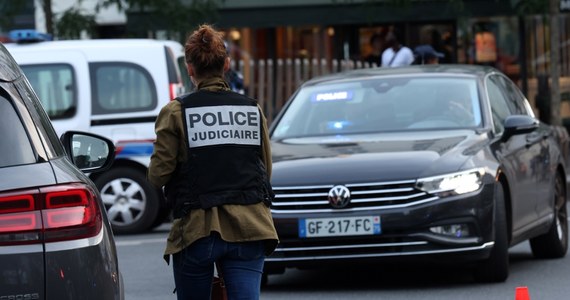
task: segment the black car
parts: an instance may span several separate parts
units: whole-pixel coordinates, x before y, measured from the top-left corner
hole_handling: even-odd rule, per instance
[[[30,84],[4,46],[0,43],[0,299],[124,299],[122,279],[119,269],[113,235],[99,193],[94,185],[84,173],[102,171],[110,166],[114,158],[114,144],[109,140],[89,133],[67,132],[59,139]]]
[[[559,258],[566,254],[568,246],[567,183],[568,135],[565,130],[545,124],[536,119],[529,103],[514,83],[496,69],[480,66],[440,65],[357,70],[314,79],[304,84],[290,100],[270,128],[274,163],[272,181],[276,197],[271,210],[281,242],[275,252],[265,260],[267,274],[283,271],[286,267],[315,267],[346,263],[394,262],[399,260],[458,264],[474,268],[475,279],[482,281],[504,281],[508,276],[508,247],[529,240],[534,256],[544,258]]]

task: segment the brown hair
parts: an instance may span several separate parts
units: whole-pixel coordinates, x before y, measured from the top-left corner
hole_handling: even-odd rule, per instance
[[[208,78],[214,76],[223,76],[225,60],[228,56],[224,42],[223,34],[209,25],[202,25],[190,35],[188,37],[185,44],[185,59],[188,64],[192,64],[197,77],[202,78]]]

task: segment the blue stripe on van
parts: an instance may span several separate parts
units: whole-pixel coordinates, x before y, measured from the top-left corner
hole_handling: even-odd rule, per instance
[[[153,151],[153,143],[149,142],[144,142],[140,143],[129,143],[121,144],[117,146],[117,153],[116,157],[119,158],[129,157],[136,156],[150,156]]]

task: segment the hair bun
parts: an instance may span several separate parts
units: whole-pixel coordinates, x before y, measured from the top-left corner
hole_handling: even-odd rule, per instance
[[[228,55],[224,43],[223,33],[215,30],[215,29],[208,25],[202,25],[189,36],[185,45],[185,49],[186,61],[193,64],[195,68],[200,69],[199,73],[214,73],[223,72],[224,63],[227,56]]]

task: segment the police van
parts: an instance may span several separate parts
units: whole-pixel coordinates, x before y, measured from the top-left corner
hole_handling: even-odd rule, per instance
[[[111,138],[116,146],[116,160],[109,171],[90,177],[99,189],[115,233],[134,233],[146,231],[162,223],[168,215],[162,193],[151,186],[146,179],[146,173],[155,140],[154,123],[161,108],[171,100],[190,89],[191,85],[185,70],[183,46],[179,42],[147,39],[82,40],[60,41],[47,41],[43,35],[28,30],[12,32],[10,37],[13,42],[5,45],[19,64],[28,78],[59,134],[72,129],[92,132]]]

